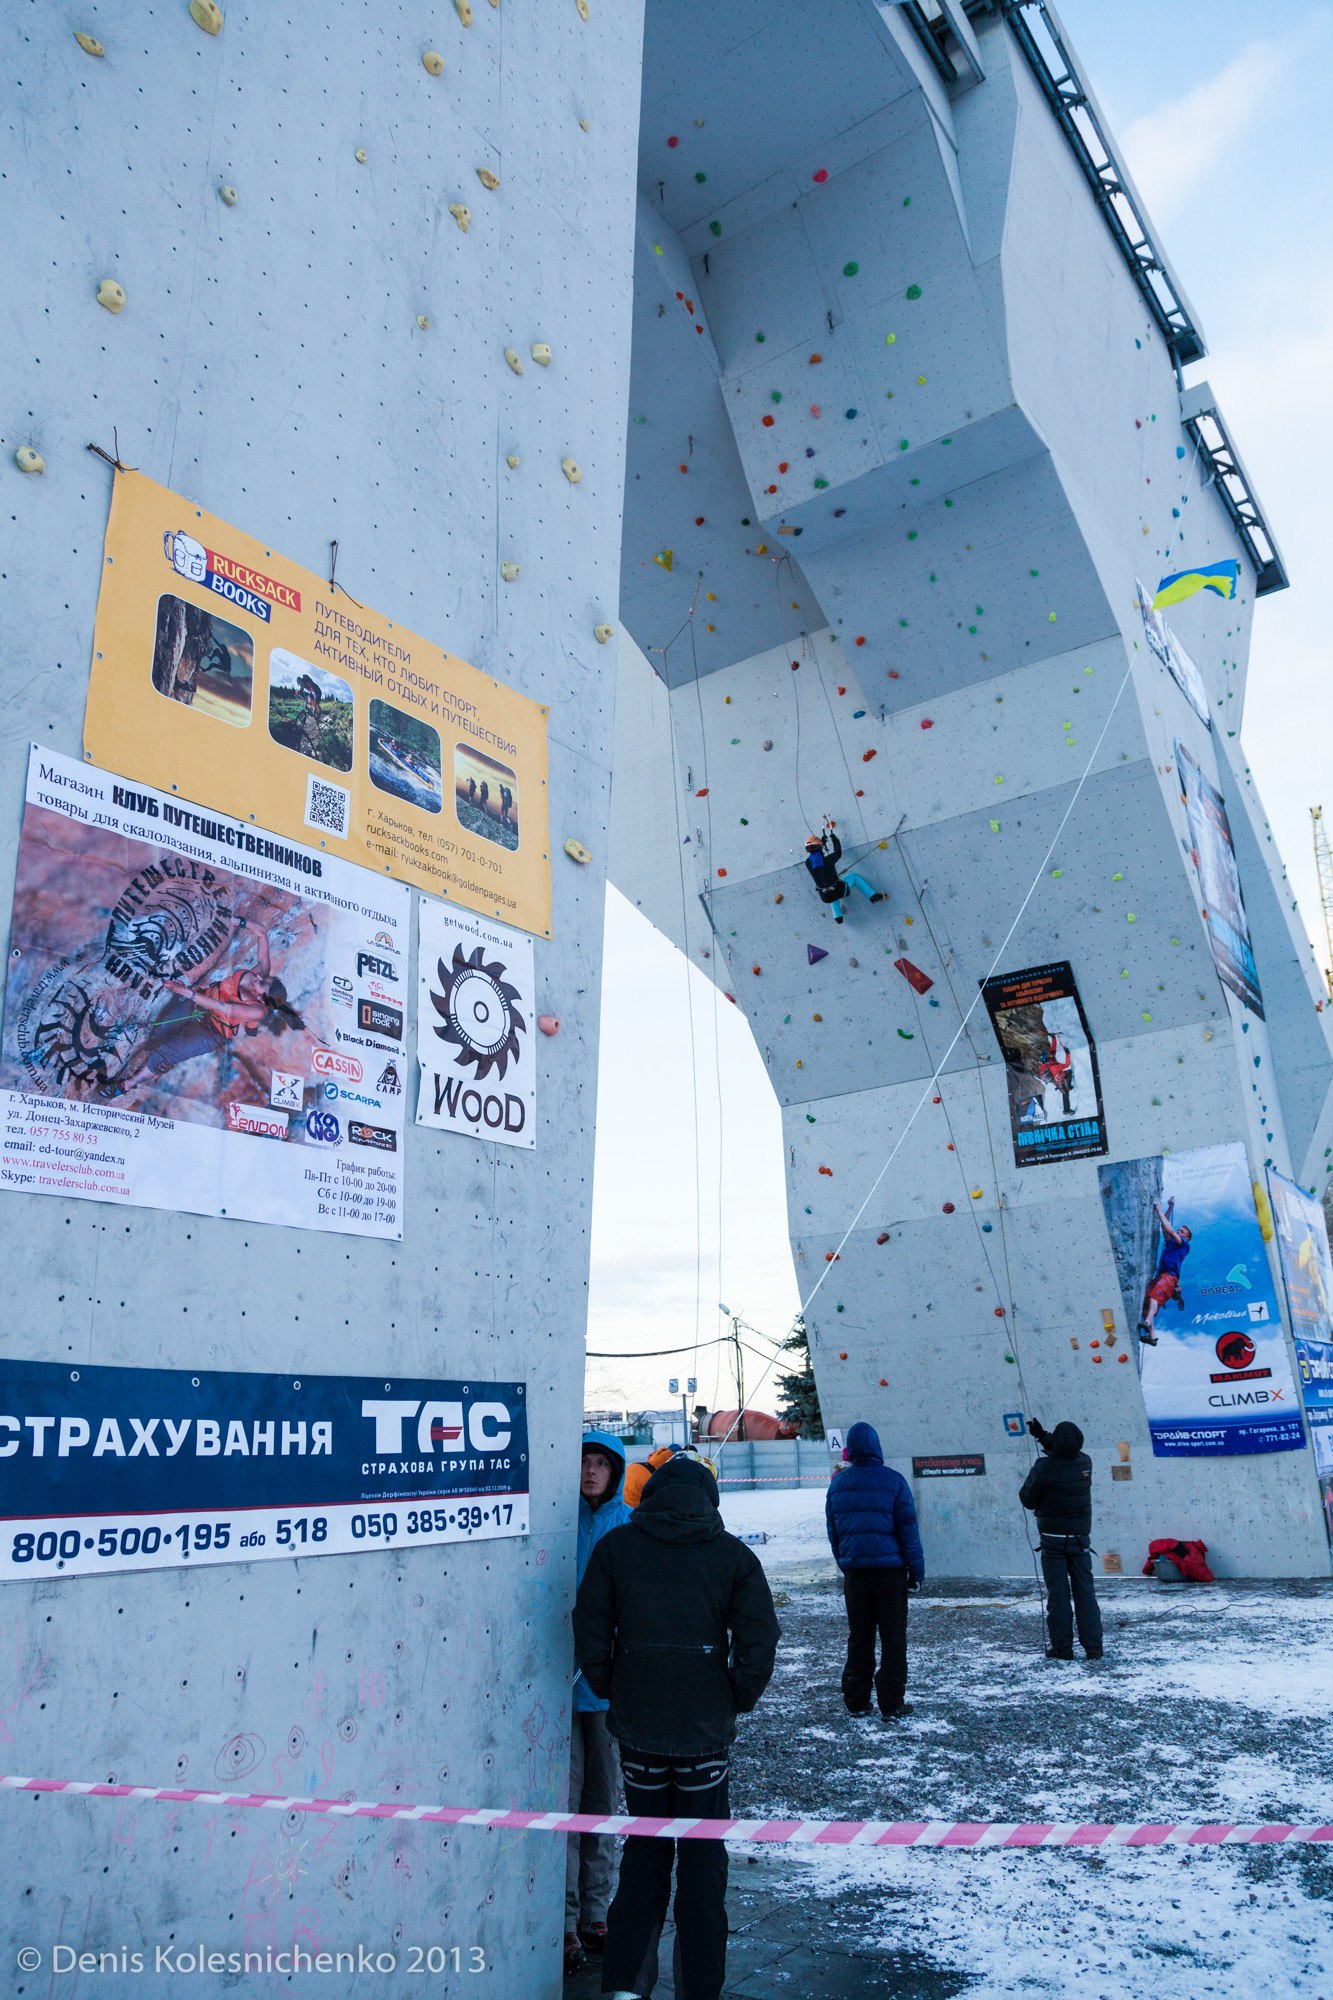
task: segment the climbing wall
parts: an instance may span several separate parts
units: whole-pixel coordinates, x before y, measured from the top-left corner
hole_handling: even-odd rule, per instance
[[[325,7],[92,0],[81,8],[14,5],[0,22],[8,197],[2,537],[7,613],[0,767],[0,907],[6,927],[29,740],[79,756],[112,467],[84,449],[90,441],[326,577],[335,540],[340,588],[549,708],[553,935],[536,939],[537,1006],[562,1022],[540,1045],[539,1126],[531,1152],[407,1127],[403,1241],[375,1242],[146,1210],[0,1193],[6,1248],[5,1355],[55,1362],[525,1382],[529,1409],[533,1527],[526,1538],[433,1549],[0,1584],[0,1727],[5,1771],[64,1778],[477,1805],[560,1805],[566,1797],[576,1488],[596,1076],[598,1001],[626,396],[641,12],[632,0],[459,0],[424,10],[393,0],[330,0]],[[17,1991],[48,1990],[51,1945],[137,1950],[314,1951],[459,1952],[477,1990],[536,1997],[560,1992],[564,1851],[553,1840],[253,1811],[11,1796],[0,1800],[10,1942],[48,1955]],[[363,1991],[366,1977],[328,1970],[322,1991]],[[98,303],[106,280],[124,295],[118,312]]]
[[[1032,1449],[1014,1416],[1078,1420],[1094,1462],[1097,1547],[1132,1569],[1152,1534],[1201,1535],[1223,1573],[1326,1574],[1328,1560],[1309,1452],[1227,1459],[1154,1459],[1092,1158],[1015,1168],[1005,1070],[977,986],[986,975],[1070,960],[1097,1047],[1111,1161],[1243,1139],[1252,1164],[1324,1186],[1333,1059],[1321,987],[1245,765],[1239,736],[1255,576],[1244,560],[1234,602],[1205,593],[1172,609],[1169,622],[1203,674],[1209,727],[1147,646],[1135,582],[1235,554],[1234,531],[1182,425],[1174,362],[1006,25],[983,11],[974,19],[984,80],[943,87],[898,9],[848,1],[820,10],[764,0],[749,40],[733,45],[707,7],[682,1],[647,9],[622,593],[622,703],[612,861],[616,880],[747,1013],[784,1114],[792,1241],[826,1423],[874,1422],[891,1459],[982,1457],[985,1474],[916,1480],[929,1566],[939,1572],[1007,1572],[1029,1563],[1017,1491]],[[1265,999],[1266,1021],[1235,1002],[1215,975],[1175,764],[1180,742],[1227,801]],[[853,895],[837,928],[802,868],[803,840],[828,816],[882,904]]]

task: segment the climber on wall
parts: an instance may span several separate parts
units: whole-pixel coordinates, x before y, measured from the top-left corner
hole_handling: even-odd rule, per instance
[[[883,892],[878,892],[856,871],[849,869],[844,877],[839,875],[837,866],[842,854],[842,846],[831,821],[826,819],[822,835],[810,835],[807,840],[805,862],[821,900],[832,906],[835,923],[843,923],[843,900],[850,886],[856,888],[873,904],[884,900]]]
[[[1157,1345],[1155,1324],[1159,1308],[1173,1298],[1183,1312],[1184,1302],[1180,1284],[1181,1268],[1190,1248],[1192,1232],[1188,1225],[1173,1227],[1174,1199],[1164,1212],[1159,1203],[1154,1205],[1163,1237],[1155,1275],[1145,1294],[1138,1334],[1141,1343]]]

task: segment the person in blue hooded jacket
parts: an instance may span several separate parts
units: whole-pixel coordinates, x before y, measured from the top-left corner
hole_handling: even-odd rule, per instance
[[[832,1551],[842,1573],[849,1631],[842,1690],[847,1709],[856,1716],[869,1713],[873,1685],[881,1715],[891,1719],[912,1711],[906,1700],[908,1590],[918,1588],[924,1577],[924,1559],[912,1494],[902,1474],[885,1465],[878,1435],[871,1425],[859,1421],[848,1430],[844,1455],[847,1462],[831,1483],[826,1502],[826,1525]],[[875,1632],[880,1640],[880,1667],[875,1671]]]
[[[578,1970],[587,1950],[599,1955],[604,1948],[616,1850],[614,1835],[569,1835],[567,1841],[565,1953],[566,1975]],[[607,1727],[608,1702],[594,1695],[580,1672],[575,1679],[572,1704],[569,1811],[609,1815],[617,1810],[621,1783],[617,1746]],[[609,1531],[631,1519],[622,1495],[626,1463],[623,1444],[608,1432],[591,1430],[583,1436],[577,1538],[576,1584],[581,1584],[593,1548]]]

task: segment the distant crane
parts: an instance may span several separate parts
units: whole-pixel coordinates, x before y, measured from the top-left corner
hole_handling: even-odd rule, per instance
[[[1322,807],[1313,807],[1311,812],[1314,848],[1324,922],[1327,953],[1325,979],[1333,998],[1333,857],[1323,819]]]

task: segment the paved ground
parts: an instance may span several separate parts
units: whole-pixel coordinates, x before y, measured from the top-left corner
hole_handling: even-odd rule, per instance
[[[1106,1582],[1107,1659],[1097,1667],[1052,1665],[1042,1657],[1040,1615],[1032,1583],[937,1585],[911,1603],[912,1718],[895,1725],[848,1717],[837,1691],[845,1626],[839,1589],[826,1561],[768,1564],[785,1630],[771,1693],[742,1728],[735,1763],[733,1811],[782,1817],[1333,1822],[1333,1583],[1233,1584],[1179,1590],[1134,1578]],[[932,2000],[952,1994],[1170,2000],[1290,1995],[1333,2000],[1333,1849],[1068,1852],[790,1852],[733,1851],[727,2000],[768,2000],[780,1994]],[[566,1985],[570,2000],[599,1992],[596,1967]]]

